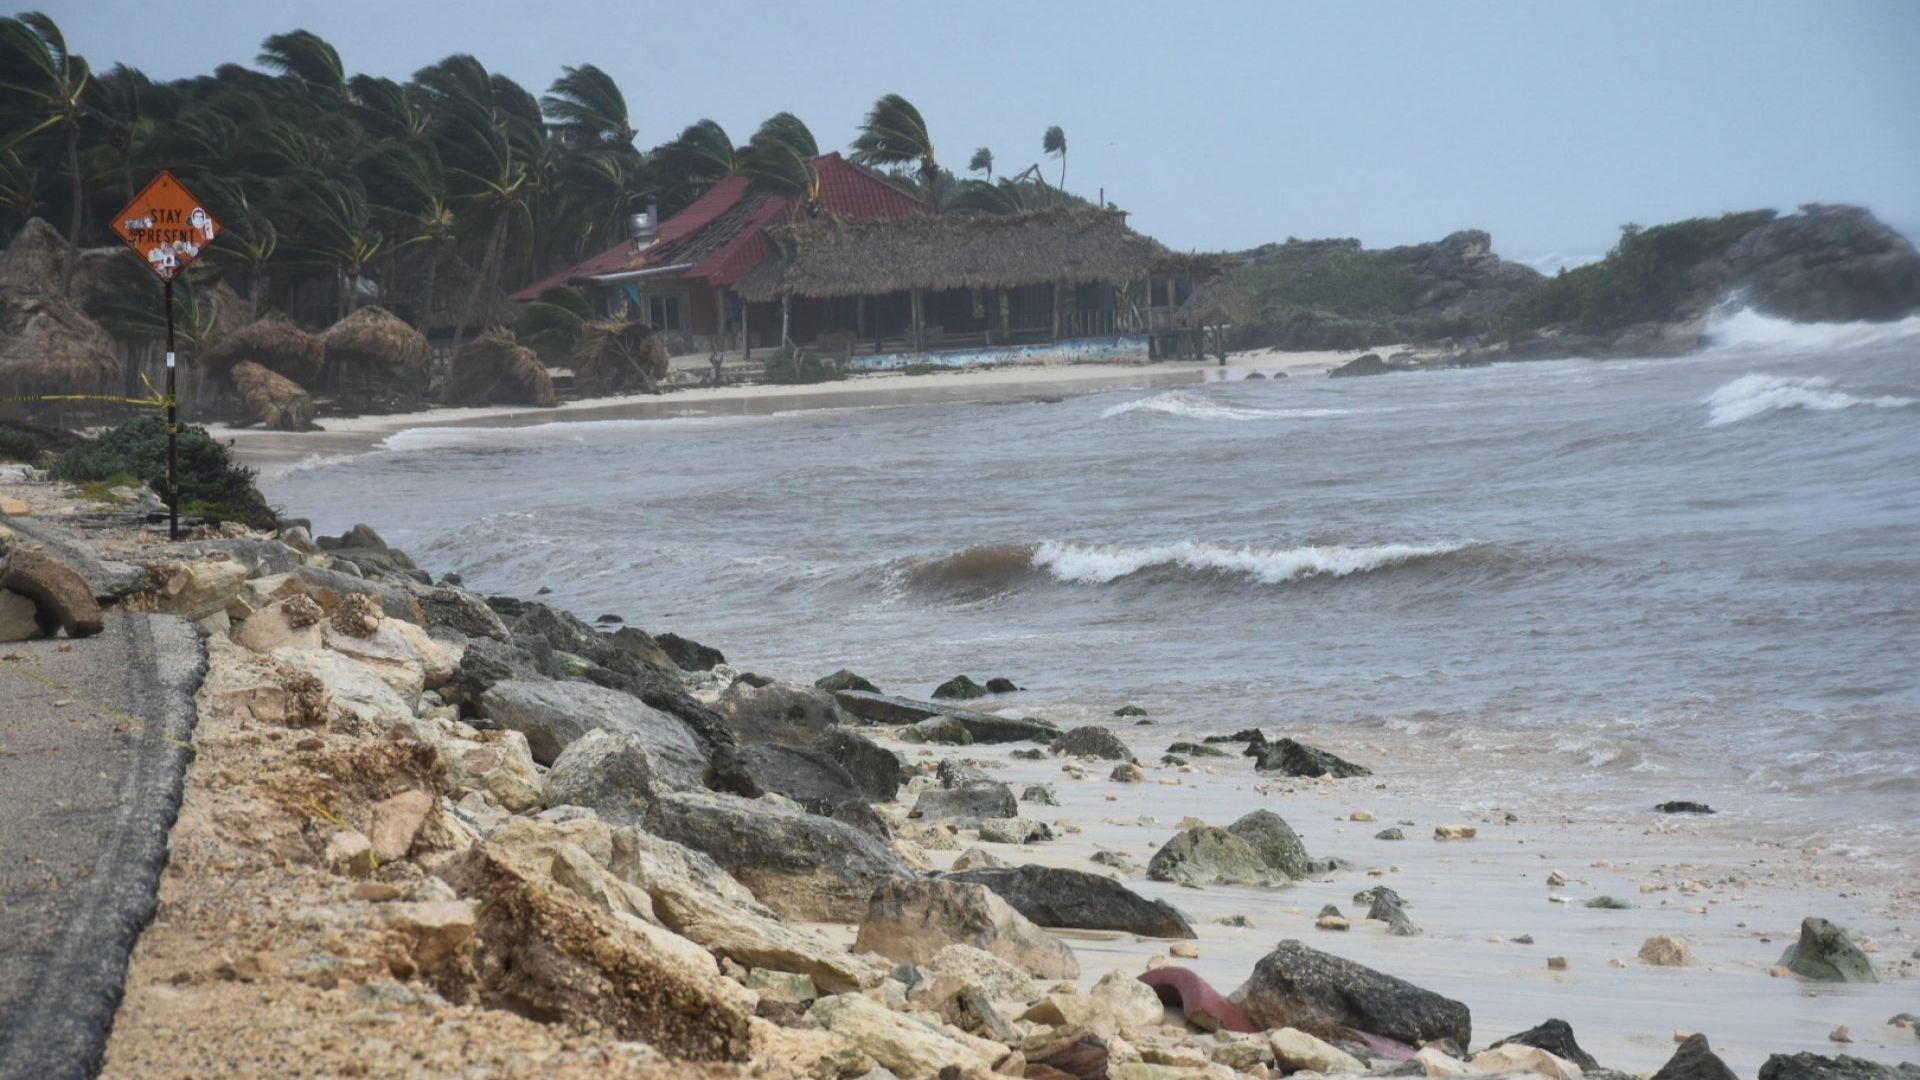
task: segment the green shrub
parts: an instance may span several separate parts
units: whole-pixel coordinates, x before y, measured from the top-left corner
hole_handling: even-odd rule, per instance
[[[276,516],[254,484],[256,471],[233,463],[228,450],[199,426],[182,426],[178,440],[178,466],[182,511],[217,521],[236,521],[260,529],[275,525]],[[165,419],[154,414],[130,421],[60,455],[51,468],[54,478],[79,483],[118,480],[134,476],[164,497],[166,493],[167,440]]]
[[[0,427],[0,462],[18,462],[32,464],[37,462],[41,449],[39,441],[30,433],[15,429]]]
[[[777,355],[765,361],[764,370],[764,379],[767,383],[788,384],[806,384],[837,380],[844,377],[811,352],[802,350],[793,356]]]
[[[1234,280],[1269,317],[1300,311],[1316,311],[1349,318],[1369,319],[1409,314],[1413,309],[1420,293],[1420,278],[1394,250],[1364,251],[1356,241],[1290,241],[1235,271]]]

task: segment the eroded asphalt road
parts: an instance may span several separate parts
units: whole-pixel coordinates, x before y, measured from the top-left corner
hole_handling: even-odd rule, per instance
[[[110,613],[104,634],[76,641],[57,639],[0,645],[0,1080],[90,1077],[97,1072],[122,990],[131,947],[153,914],[158,880],[166,859],[168,833],[177,814],[195,716],[192,698],[205,670],[205,653],[194,625],[178,617]]]

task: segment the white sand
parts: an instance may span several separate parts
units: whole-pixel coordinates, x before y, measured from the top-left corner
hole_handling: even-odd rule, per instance
[[[1157,387],[1245,377],[1249,371],[1315,376],[1359,353],[1260,351],[1233,354],[1227,364],[1184,362],[1141,364],[1036,365],[918,374],[875,373],[812,386],[750,385],[684,388],[662,394],[583,398],[548,409],[513,406],[432,409],[409,413],[321,420],[322,431],[294,433],[213,425],[208,428],[219,440],[233,442],[238,460],[271,476],[305,462],[355,455],[376,449],[391,435],[413,429],[435,427],[514,427],[573,421],[760,415],[789,411],[870,406],[987,402],[1084,393],[1130,387]]]
[[[1051,783],[1060,807],[1022,803],[1026,817],[1076,823],[1082,831],[1032,845],[979,845],[1013,864],[1032,862],[1113,874],[1089,859],[1102,846],[1130,854],[1141,868],[1127,883],[1144,896],[1168,900],[1190,916],[1199,935],[1200,959],[1171,961],[1193,968],[1224,994],[1236,989],[1260,957],[1286,937],[1366,964],[1468,1003],[1477,1047],[1555,1017],[1571,1022],[1581,1045],[1608,1067],[1651,1073],[1672,1054],[1675,1030],[1707,1032],[1714,1048],[1741,1076],[1752,1076],[1771,1053],[1846,1053],[1889,1062],[1920,1059],[1914,1031],[1886,1025],[1891,1015],[1920,1006],[1912,961],[1898,974],[1888,968],[1915,952],[1920,886],[1911,876],[1866,874],[1841,856],[1782,849],[1712,817],[1643,814],[1630,821],[1570,817],[1530,804],[1524,792],[1498,792],[1496,812],[1466,774],[1457,803],[1414,793],[1427,787],[1420,763],[1395,761],[1328,731],[1301,736],[1373,767],[1376,776],[1340,781],[1295,780],[1256,773],[1236,743],[1219,746],[1237,756],[1188,771],[1153,764],[1170,741],[1198,741],[1162,718],[1149,728],[1110,720],[1150,772],[1144,785],[1109,781],[1112,763],[1085,762],[1086,780],[1071,779],[1060,761],[1013,760],[1011,745],[938,749],[938,754],[976,759],[1019,792],[1029,783]],[[1185,815],[1223,826],[1259,807],[1271,809],[1291,823],[1315,857],[1339,856],[1355,867],[1282,889],[1223,886],[1195,889],[1146,881],[1143,868]],[[1809,913],[1846,925],[1883,974],[1879,985],[1824,984],[1768,974]],[[1119,935],[1070,935],[1087,984],[1114,967],[1136,973],[1170,942]],[[1396,888],[1423,935],[1391,938],[1351,898],[1376,883]],[[1641,942],[1656,933],[1686,938],[1697,962],[1684,968],[1654,968],[1636,959]],[[1312,922],[1329,902],[1353,921],[1347,932],[1319,931]],[[1437,841],[1434,825],[1476,825],[1474,840]],[[1578,902],[1604,893],[1629,901],[1633,910],[1595,910]],[[928,748],[888,741],[913,761],[934,760]],[[1403,820],[1404,841],[1376,841],[1374,834]],[[1827,1039],[1842,1024],[1857,1041],[1844,1047]],[[1245,914],[1253,929],[1229,928],[1215,920]],[[1556,868],[1569,879],[1566,888],[1549,890],[1545,879]],[[959,851],[929,852],[937,867],[947,866]],[[1566,955],[1570,971],[1548,971],[1551,955]],[[1377,815],[1375,823],[1346,820],[1357,809]],[[961,850],[978,841],[963,831]],[[1529,933],[1531,946],[1508,940]]]

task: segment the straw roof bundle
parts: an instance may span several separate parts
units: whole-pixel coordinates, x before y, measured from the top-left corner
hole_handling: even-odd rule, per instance
[[[56,297],[25,294],[0,288],[0,396],[51,393],[97,393],[117,384],[124,369],[113,339],[76,306]]]
[[[41,218],[33,217],[24,223],[0,255],[0,287],[27,293],[66,296],[75,260],[74,249],[56,228]]]
[[[911,289],[1010,288],[1054,282],[1134,281],[1167,254],[1158,243],[1129,229],[1122,213],[1089,207],[1056,207],[1009,215],[951,213],[883,219],[826,217],[768,230],[779,255],[762,263],[737,283],[737,290],[749,300],[762,301],[786,294],[821,298],[882,294]]]
[[[557,398],[548,369],[533,351],[502,335],[491,334],[467,342],[454,356],[449,377],[442,391],[442,400],[448,404],[470,406],[505,404],[551,407],[557,405]]]
[[[607,320],[588,323],[570,358],[576,384],[586,393],[615,393],[636,390],[651,393],[669,371],[668,353],[646,322],[623,322]]]
[[[254,322],[226,335],[200,355],[199,360],[214,375],[227,375],[239,363],[252,362],[299,385],[312,385],[322,371],[324,356],[320,338],[284,319],[270,318]]]
[[[1176,312],[1176,322],[1183,327],[1202,327],[1245,322],[1258,317],[1259,309],[1239,287],[1223,278],[1202,283]]]
[[[327,365],[343,372],[356,369],[411,374],[425,372],[429,357],[429,347],[425,337],[406,323],[378,306],[365,306],[332,325],[321,336]]]
[[[233,366],[229,374],[251,414],[264,427],[277,430],[298,431],[312,430],[316,408],[310,396],[297,384],[253,361],[241,361]]]

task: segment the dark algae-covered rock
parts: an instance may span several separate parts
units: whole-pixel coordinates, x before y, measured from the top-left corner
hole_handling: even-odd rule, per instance
[[[1186,919],[1165,901],[1149,901],[1109,877],[1064,868],[1030,865],[1015,867],[971,869],[949,873],[946,878],[984,885],[1038,926],[1121,931],[1157,938],[1191,939],[1196,936]]]
[[[1189,757],[1208,757],[1225,758],[1233,756],[1226,752],[1219,750],[1212,746],[1188,742],[1176,742],[1168,746],[1166,753],[1177,755],[1185,755]]]
[[[1072,729],[1052,741],[1049,748],[1055,754],[1061,755],[1133,762],[1135,758],[1122,741],[1109,730],[1099,726],[1089,725]]]
[[[936,700],[966,700],[987,696],[989,691],[965,675],[958,675],[934,688],[931,696]]]
[[[954,706],[856,690],[835,691],[834,697],[843,709],[857,718],[875,723],[910,725],[938,717],[950,717],[965,727],[973,742],[992,743],[1028,741],[1049,742],[1061,733],[1051,722],[1030,718],[1006,717]]]
[[[1684,813],[1703,814],[1711,814],[1716,813],[1706,804],[1688,800],[1673,800],[1658,804],[1653,808],[1658,812],[1670,814]]]
[[[823,677],[815,682],[816,688],[832,693],[842,690],[856,690],[871,693],[880,693],[879,688],[868,680],[852,671],[843,668],[828,676]]]
[[[892,801],[907,779],[906,770],[898,755],[856,732],[840,727],[833,727],[821,732],[812,743],[812,748],[827,754],[852,776],[868,800],[879,802]]]
[[[1803,920],[1799,940],[1785,950],[1780,959],[1780,964],[1802,977],[1820,981],[1863,983],[1875,983],[1879,981],[1871,962],[1852,941],[1845,930],[1823,918],[1809,917]]]
[[[1290,776],[1347,778],[1371,775],[1371,770],[1344,760],[1329,752],[1296,741],[1290,738],[1283,738],[1270,742],[1255,744],[1249,747],[1247,754],[1256,757],[1256,769],[1263,771],[1278,771]]]
[[[826,753],[818,750],[769,743],[722,749],[714,754],[710,785],[715,789],[752,799],[772,792],[790,799],[814,814],[832,815],[843,802],[864,800],[865,793],[851,773]]]
[[[1489,1049],[1512,1043],[1535,1047],[1549,1052],[1586,1070],[1593,1070],[1600,1067],[1598,1062],[1578,1045],[1570,1024],[1561,1019],[1549,1019],[1535,1027],[1492,1043]]]
[[[1792,1054],[1774,1054],[1762,1065],[1758,1073],[1759,1080],[1920,1080],[1920,1065],[1904,1062],[1898,1065],[1884,1064],[1846,1055],[1826,1056],[1804,1052]]]
[[[1665,1065],[1655,1073],[1651,1080],[1737,1080],[1737,1076],[1711,1049],[1705,1034],[1693,1034],[1682,1042]]]
[[[725,656],[718,650],[672,633],[663,633],[655,639],[660,649],[682,669],[690,672],[707,671],[719,664],[725,663]]]
[[[1463,1048],[1471,1044],[1471,1013],[1465,1004],[1348,960],[1287,940],[1257,963],[1250,977],[1230,998],[1260,1028],[1294,1027],[1325,1039],[1335,1037],[1343,1027],[1417,1046],[1436,1039],[1450,1039]]]
[[[929,820],[999,818],[1012,818],[1018,815],[1017,800],[1007,784],[991,781],[969,783],[952,789],[934,788],[921,792],[910,815]]]
[[[1010,679],[1003,677],[995,677],[989,679],[986,685],[986,690],[992,694],[1001,694],[1018,692],[1022,689]]]
[[[1355,377],[1385,374],[1393,370],[1378,354],[1368,353],[1342,364],[1329,371],[1328,376],[1336,378]]]

